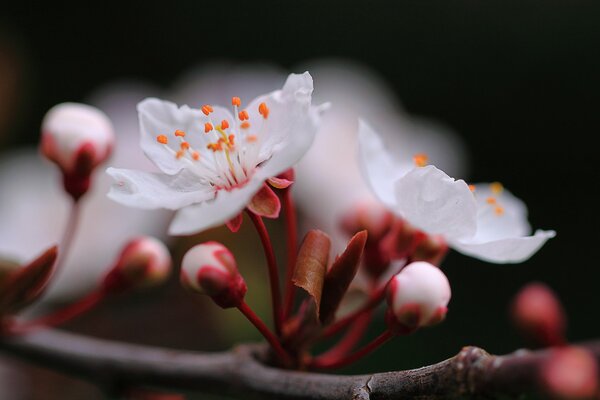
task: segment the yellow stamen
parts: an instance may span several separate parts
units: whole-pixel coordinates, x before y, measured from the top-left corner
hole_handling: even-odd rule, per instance
[[[246,139],[248,141],[246,142],[252,143],[256,142],[258,138],[257,137],[256,135],[248,135]]]
[[[223,120],[221,123],[221,129],[223,129],[224,130],[229,128],[229,124],[227,120]]]
[[[166,135],[160,135],[158,136],[157,137],[157,141],[162,144],[168,144],[168,139]]]
[[[476,188],[475,185],[471,184],[469,184],[468,187],[471,192],[475,192]]]
[[[200,159],[200,155],[197,151],[193,151],[195,152],[192,152],[192,159],[196,161],[198,161]]]
[[[494,182],[490,184],[490,189],[494,195],[498,195],[502,193],[504,189],[503,185],[499,182]]]
[[[207,116],[211,113],[213,112],[213,107],[207,104],[201,107],[201,111]]]
[[[238,113],[239,120],[240,119],[242,121],[248,120],[249,119],[249,115],[247,111],[245,110],[243,110]]]
[[[496,206],[498,207],[495,207],[494,211],[496,215],[500,216],[504,214],[504,208],[500,206]]]
[[[232,97],[232,105],[234,106],[238,106],[238,108],[241,104],[241,99],[238,97]]]
[[[187,142],[182,142],[180,146],[182,150],[186,150],[190,148],[190,144]]]
[[[204,132],[207,133],[208,133],[213,130],[213,127],[211,123],[205,123],[204,128]]]
[[[487,203],[490,204],[496,204],[496,198],[492,197],[488,197],[486,200]]]
[[[266,118],[267,120],[270,111],[266,104],[267,103],[261,102],[258,108],[259,114],[261,114],[265,120]]]
[[[178,129],[174,133],[175,136],[180,137],[185,137],[186,135],[187,134],[183,131]]]
[[[418,153],[413,156],[413,160],[416,166],[421,167],[423,167],[427,165],[428,157],[425,153]]]
[[[183,150],[179,150],[178,152],[177,150],[176,157],[178,159],[179,159],[183,157],[184,156],[184,152]]]
[[[250,127],[250,123],[247,121],[245,121],[241,123],[240,128],[244,129],[248,129]]]

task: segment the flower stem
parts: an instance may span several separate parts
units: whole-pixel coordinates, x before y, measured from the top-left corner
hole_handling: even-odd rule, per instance
[[[351,364],[372,352],[392,338],[394,336],[388,329],[372,341],[359,350],[343,358],[333,359],[317,357],[311,362],[310,367],[318,369],[331,369],[340,368]]]
[[[88,311],[98,304],[105,296],[107,294],[102,290],[95,290],[76,302],[51,314],[32,320],[18,324],[10,328],[11,332],[17,334],[24,334],[45,327],[51,327],[60,325]]]
[[[246,211],[254,224],[263,246],[264,251],[267,261],[273,307],[273,317],[276,334],[281,337],[282,322],[281,299],[279,277],[277,264],[269,234],[261,217],[248,210]]]
[[[384,286],[372,292],[367,302],[363,306],[351,313],[338,320],[331,325],[323,332],[322,337],[327,338],[335,335],[352,323],[363,314],[368,312],[377,306],[384,299],[387,285]]]
[[[285,217],[286,221],[287,253],[286,278],[285,281],[285,295],[283,313],[283,320],[287,319],[292,311],[294,299],[295,286],[292,282],[297,255],[297,219],[296,210],[291,193],[291,186],[284,190],[283,196]]]
[[[361,339],[366,331],[372,318],[372,312],[365,312],[357,318],[352,327],[338,343],[327,351],[319,356],[320,359],[338,359],[344,356],[350,352]]]
[[[247,304],[243,301],[237,307],[242,314],[255,326],[271,346],[279,359],[283,365],[289,366],[292,364],[290,356],[287,353],[283,348],[277,337],[273,334],[265,324]]]
[[[73,242],[77,228],[79,223],[81,207],[79,199],[74,199],[69,212],[67,224],[63,233],[60,244],[59,249],[59,254],[55,269],[55,272],[58,272],[63,265],[67,257]]]

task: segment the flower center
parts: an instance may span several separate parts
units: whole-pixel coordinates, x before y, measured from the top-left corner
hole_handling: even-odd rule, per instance
[[[495,215],[500,216],[504,215],[505,210],[504,207],[499,204],[498,198],[502,193],[504,189],[503,185],[499,182],[492,182],[490,185],[491,196],[488,196],[485,201],[489,206],[493,208]],[[472,192],[476,192],[476,186],[471,184],[469,188]]]
[[[212,121],[215,112],[212,106],[207,103],[199,108],[205,116],[198,122],[202,128],[200,132],[201,137],[191,137],[189,142],[185,138],[191,136],[180,130],[176,130],[173,135],[179,146],[175,149],[170,146],[168,135],[162,134],[157,136],[157,142],[163,146],[171,155],[181,162],[202,181],[213,186],[218,190],[223,189],[230,190],[244,185],[250,178],[260,161],[260,135],[265,128],[270,110],[265,102],[259,103],[258,112],[262,117],[257,129],[252,126],[250,113],[246,109],[240,110],[242,100],[238,97],[232,97],[233,118],[224,118],[219,122]],[[200,143],[199,147],[192,145],[190,141],[196,144]]]

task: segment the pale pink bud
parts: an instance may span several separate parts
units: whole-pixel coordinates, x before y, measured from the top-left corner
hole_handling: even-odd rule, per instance
[[[78,198],[89,189],[89,177],[94,168],[108,158],[111,153],[114,142],[114,130],[111,122],[103,112],[91,106],[77,103],[63,103],[55,106],[47,112],[42,123],[41,150],[44,156],[58,165],[63,172],[65,188],[71,195]]]
[[[541,283],[533,283],[524,287],[516,296],[512,306],[512,317],[520,331],[531,340],[543,346],[548,346],[559,345],[564,342],[566,319],[562,305],[552,290],[547,286]]]
[[[598,367],[594,358],[589,352],[584,349],[573,346],[554,349],[550,357],[541,369],[541,381],[543,389],[554,398],[565,399],[590,399],[597,395],[599,390],[598,377]]]
[[[220,306],[224,308],[236,307],[242,303],[247,289],[245,282],[238,271],[235,259],[231,252],[223,245],[217,242],[208,242],[191,247],[183,258],[181,268],[181,281],[184,286],[192,290],[208,295]]]
[[[426,262],[413,262],[392,278],[388,287],[387,300],[389,308],[386,320],[390,329],[394,332],[400,334],[408,334],[421,327],[430,326],[441,322],[445,317],[447,310],[447,306],[451,296],[451,289],[447,278],[440,269]]]
[[[112,292],[125,290],[136,287],[146,287],[158,285],[166,280],[171,272],[172,263],[170,253],[164,244],[160,241],[151,237],[139,237],[129,242],[122,251],[117,262],[110,272],[106,275],[103,284],[104,290]]]

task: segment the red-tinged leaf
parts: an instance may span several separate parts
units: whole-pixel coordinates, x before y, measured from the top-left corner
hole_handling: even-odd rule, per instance
[[[294,181],[286,179],[277,177],[273,177],[268,179],[268,183],[272,186],[278,189],[283,189],[287,188],[294,183],[292,182]]]
[[[292,281],[296,286],[302,288],[311,297],[315,304],[314,311],[318,318],[323,287],[329,256],[331,246],[331,242],[329,238],[325,233],[318,230],[311,230],[306,235],[299,251]]]
[[[0,287],[2,286],[4,281],[10,276],[16,272],[16,270],[20,269],[20,264],[11,260],[5,259],[0,258]]]
[[[241,213],[235,217],[227,222],[226,225],[230,230],[231,232],[236,233],[240,228],[242,224],[243,220],[243,214]]]
[[[256,193],[248,205],[248,209],[257,215],[268,218],[276,218],[279,216],[281,205],[279,198],[268,185],[264,184],[258,193]]]
[[[53,272],[58,252],[57,246],[53,246],[47,250],[40,256],[27,265],[20,268],[5,279],[0,285],[0,314],[9,313],[14,313],[26,307],[38,299],[46,287]]]
[[[320,307],[320,319],[323,324],[327,324],[332,321],[339,306],[358,270],[363,252],[368,237],[367,230],[362,230],[352,237],[343,253],[336,259],[327,273],[325,278]]]

